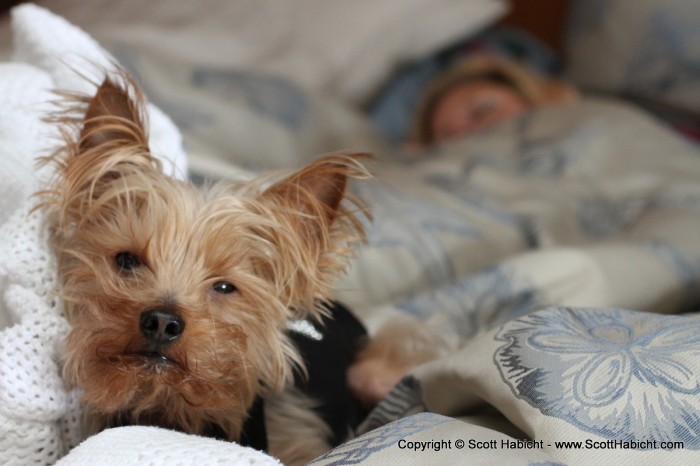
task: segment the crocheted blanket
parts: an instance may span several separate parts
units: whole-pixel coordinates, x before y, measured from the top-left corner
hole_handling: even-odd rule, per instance
[[[53,88],[87,93],[94,92],[91,82],[101,82],[100,75],[113,68],[115,61],[86,34],[59,17],[35,5],[23,5],[12,12],[13,57],[11,62],[0,64],[0,232],[0,355],[0,459],[3,464],[52,464],[82,440],[79,398],[76,392],[66,390],[60,374],[59,358],[61,341],[69,329],[55,294],[55,263],[48,247],[40,213],[32,210],[38,201],[30,195],[44,185],[51,175],[51,167],[36,168],[36,158],[51,152],[61,140],[57,130],[41,120],[52,108]],[[191,464],[213,464],[221,461],[254,464],[279,464],[276,460],[260,452],[231,443],[219,442],[151,427],[131,427],[111,430],[90,438],[61,464],[141,464],[145,453],[149,455],[148,464],[172,464],[175,459]],[[179,132],[168,118],[155,107],[149,105],[150,144],[155,154],[168,154],[170,159],[161,159],[174,176],[185,177],[187,166]]]

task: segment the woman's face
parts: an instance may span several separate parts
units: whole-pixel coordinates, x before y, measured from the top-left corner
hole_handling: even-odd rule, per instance
[[[506,85],[486,80],[474,80],[456,86],[440,99],[435,108],[431,122],[431,130],[433,137],[433,142],[437,142],[484,129],[499,121],[522,113],[528,109],[529,105],[518,92]]]

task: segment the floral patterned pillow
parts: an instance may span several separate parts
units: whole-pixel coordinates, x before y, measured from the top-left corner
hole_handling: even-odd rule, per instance
[[[314,464],[338,464],[339,458],[353,458],[356,464],[388,464],[387,457],[400,464],[435,464],[438,458],[445,464],[591,464],[634,464],[641,459],[646,464],[693,464],[700,448],[700,419],[698,401],[700,390],[700,321],[694,316],[668,316],[616,309],[551,307],[515,319],[492,331],[481,334],[459,352],[419,368],[403,380],[375,410],[363,427],[366,434],[318,459]],[[449,422],[442,416],[456,417],[465,422]],[[410,415],[423,409],[435,414]],[[435,451],[436,439],[441,441],[442,451]],[[485,409],[486,403],[497,411]]]
[[[681,441],[685,450],[700,449],[700,413],[698,409],[700,338],[700,321],[696,317],[676,316],[662,316],[646,313],[608,309],[550,309],[520,318],[505,325],[495,338],[504,344],[494,353],[494,360],[503,378],[516,397],[537,409],[546,417],[558,418],[587,433],[606,439],[658,443]]]

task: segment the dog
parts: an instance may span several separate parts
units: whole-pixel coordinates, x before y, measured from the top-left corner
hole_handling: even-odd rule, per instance
[[[361,202],[348,194],[348,179],[369,177],[362,162],[366,154],[338,154],[326,156],[279,179],[266,175],[248,182],[218,183],[204,190],[167,176],[149,148],[142,93],[125,71],[108,75],[92,97],[62,94],[63,109],[49,118],[61,127],[66,144],[43,161],[56,165],[56,175],[49,188],[39,194],[57,261],[64,312],[72,328],[66,339],[63,375],[69,386],[80,388],[91,431],[127,424],[148,424],[242,442],[261,429],[268,452],[288,464],[303,464],[330,448],[346,425],[332,429],[317,401],[298,387],[313,379],[314,368],[303,360],[308,354],[341,353],[340,375],[333,378],[346,392],[345,373],[364,331],[348,310],[332,301],[331,284],[345,269],[356,244],[365,238],[361,216],[368,215]],[[301,331],[290,330],[290,323],[303,323],[314,332],[334,326],[331,350],[315,350],[312,340],[297,344]],[[343,402],[344,414],[358,414]],[[264,417],[248,428],[255,413]]]

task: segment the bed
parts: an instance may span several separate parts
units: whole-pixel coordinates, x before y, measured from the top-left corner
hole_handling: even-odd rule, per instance
[[[4,168],[0,175],[0,454],[4,464],[111,464],[220,463],[275,464],[273,457],[237,445],[149,427],[118,427],[85,439],[81,431],[79,393],[66,390],[60,376],[61,339],[69,330],[55,297],[55,266],[31,195],[52,175],[48,168],[34,169],[34,158],[56,145],[56,131],[41,120],[53,87],[89,92],[91,88],[75,74],[74,66],[89,75],[117,61],[135,73],[150,101],[151,143],[168,161],[173,175],[197,180],[246,177],[259,171],[299,165],[322,153],[342,148],[374,152],[373,180],[352,186],[372,207],[375,221],[367,224],[369,242],[360,249],[347,276],[336,284],[338,297],[356,312],[372,332],[397,315],[408,314],[458,335],[464,344],[452,354],[414,369],[369,415],[353,439],[315,460],[313,464],[691,464],[700,444],[700,147],[655,116],[619,99],[587,97],[574,104],[542,108],[475,135],[451,141],[416,155],[382,139],[362,111],[398,65],[434,51],[465,34],[481,30],[506,13],[508,3],[496,0],[450,1],[377,2],[370,16],[364,1],[341,11],[299,0],[299,10],[315,8],[327,26],[307,35],[294,33],[283,20],[292,11],[273,2],[235,2],[235,27],[220,23],[225,2],[213,1],[198,23],[183,23],[193,7],[154,2],[134,17],[134,2],[95,2],[96,11],[108,9],[100,18],[74,0],[61,0],[49,6],[72,21],[32,4],[17,8],[0,30],[0,36],[14,38],[0,67],[0,154]],[[635,50],[636,38],[619,38],[616,49],[599,47],[615,19],[631,17],[622,0],[572,3],[567,50],[573,54],[564,73],[583,87],[614,94],[648,95],[693,113],[700,82],[692,52],[700,45],[697,35],[679,28],[665,46]],[[633,17],[636,25],[669,32],[669,24],[694,24],[685,3],[644,0]],[[184,38],[229,30],[235,36],[200,49]],[[335,49],[313,49],[320,35],[334,33],[342,44]],[[295,44],[304,52],[284,54],[274,47],[284,40]],[[405,24],[423,17],[425,26],[406,29]],[[152,17],[162,18],[161,30],[150,31]],[[250,24],[267,24],[263,32]],[[591,73],[597,65],[608,72]],[[254,50],[242,47],[257,40]]]

